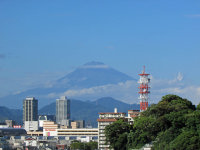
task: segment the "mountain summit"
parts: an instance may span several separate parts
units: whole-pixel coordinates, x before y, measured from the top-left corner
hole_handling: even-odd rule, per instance
[[[0,99],[1,101],[1,105],[8,106],[6,107],[18,108],[22,107],[22,100],[26,98],[27,97],[36,97],[39,101],[39,103],[40,107],[41,107],[52,102],[57,98],[58,98],[63,95],[67,96],[70,98],[76,98],[88,100],[92,100],[103,97],[104,96],[112,96],[112,92],[119,93],[115,91],[119,83],[124,83],[127,81],[135,81],[135,79],[121,72],[114,69],[103,63],[92,61],[94,62],[89,62],[79,67],[70,73],[69,73],[63,77],[53,82],[52,82],[51,86],[47,87],[40,87],[29,90],[26,91],[18,94],[13,95],[9,95]],[[111,85],[115,87],[114,91],[109,89],[113,88],[111,86]]]
[[[84,65],[77,68],[77,69],[58,80],[57,79],[56,87],[61,86],[73,88],[89,88],[89,87],[105,85],[110,84],[115,84],[120,82],[124,82],[128,80],[134,80],[133,78],[112,68],[108,66],[103,63],[99,62],[93,62],[95,61],[84,64]]]
[[[84,66],[94,66],[103,65],[108,66],[104,64],[105,63],[94,61],[90,61],[92,62],[89,62],[83,65]]]

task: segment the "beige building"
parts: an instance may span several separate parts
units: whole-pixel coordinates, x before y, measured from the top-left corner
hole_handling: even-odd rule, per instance
[[[60,136],[92,136],[90,137],[98,136],[98,128],[78,128],[76,129],[58,129],[57,131],[57,135]]]
[[[56,122],[50,121],[44,121],[43,124],[43,136],[57,136],[58,124],[54,123]]]
[[[71,127],[72,129],[81,128],[85,128],[85,121],[83,120],[76,120],[71,122]]]
[[[71,128],[74,129],[78,128],[78,122],[71,122]]]
[[[78,128],[74,129],[70,128],[60,128],[60,126],[54,122],[52,121],[44,121],[43,126],[43,136],[65,136],[69,137],[74,136],[78,137],[85,136],[93,137],[98,136],[98,128]]]
[[[104,131],[106,126],[111,124],[119,119],[124,118],[125,118],[126,113],[118,112],[117,111],[116,107],[114,111],[114,112],[103,113],[99,113],[99,119],[97,119],[98,123],[98,131],[99,129],[98,133],[99,131],[98,140],[98,149],[101,150],[106,150],[111,148],[109,148],[110,146],[105,144],[106,140],[105,134]]]

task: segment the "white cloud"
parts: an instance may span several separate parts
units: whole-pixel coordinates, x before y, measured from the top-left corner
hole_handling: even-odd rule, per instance
[[[191,101],[196,105],[200,103],[200,86],[187,86],[185,87],[176,87],[172,88],[168,87],[170,88],[164,88],[159,90],[155,90],[151,91],[155,93],[154,94],[158,96],[158,95],[162,96],[168,94],[175,94],[180,96],[184,98],[186,98]]]
[[[159,101],[161,97],[167,94],[175,94],[180,96],[184,98],[186,98],[191,101],[195,104],[199,104],[200,102],[200,85],[193,85],[186,83],[187,82],[183,80],[183,76],[182,73],[179,72],[176,78],[171,80],[157,80],[153,78],[152,83],[152,98],[156,99],[155,100],[155,102]]]
[[[168,87],[173,87],[179,85],[177,86],[181,86],[185,83],[182,82],[184,77],[182,73],[180,72],[178,72],[177,76],[173,79],[155,79],[152,75],[151,78],[151,84],[152,88],[158,89]]]
[[[61,95],[62,94],[54,93],[50,93],[45,97],[50,98],[59,98]]]
[[[183,80],[183,76],[182,73],[179,72],[177,78],[178,81],[182,81]]]
[[[138,84],[135,82],[137,81],[128,81],[124,82],[121,82],[117,84],[110,84],[101,86],[97,86],[89,88],[79,89],[72,89],[68,90],[63,93],[56,94],[54,93],[49,94],[49,95],[47,96],[52,98],[52,96],[56,97],[60,97],[61,95],[65,95],[68,97],[78,99],[82,99],[95,100],[99,98],[108,96],[123,101],[127,103],[135,103],[139,102],[137,96],[138,98],[137,90]]]
[[[64,95],[70,98],[78,99],[83,100],[95,100],[99,98],[109,96],[127,103],[139,103],[138,96],[139,98],[138,89],[139,84],[135,81],[127,81],[125,82],[121,82],[117,84],[110,84],[101,86],[97,86],[89,88],[79,89],[72,89],[68,90],[63,93],[51,93],[47,96],[50,98],[57,98]],[[156,79],[152,76],[151,75],[150,93],[151,91],[150,96],[149,103],[157,103],[161,98],[163,96],[167,94],[175,94],[187,99],[191,101],[195,104],[198,104],[200,99],[200,86],[194,85],[189,85],[183,80],[183,76],[182,73],[178,73],[176,77],[173,79],[168,80],[166,79]]]

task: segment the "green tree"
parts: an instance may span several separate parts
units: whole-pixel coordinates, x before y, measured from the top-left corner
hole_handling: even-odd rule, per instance
[[[200,102],[197,106],[197,110],[200,110]]]
[[[89,141],[91,142],[87,143],[87,147],[90,148],[87,150],[94,150],[98,149],[98,143],[94,141]]]
[[[77,149],[84,149],[84,144],[78,141],[74,141],[73,144],[72,142],[70,146],[72,150]]]
[[[175,140],[171,142],[171,149],[176,150],[196,150],[200,148],[200,142],[199,135],[194,131],[196,130],[186,130],[188,131],[184,131],[178,136],[176,137],[178,138],[173,139]]]
[[[116,150],[126,150],[128,139],[128,137],[127,137],[129,130],[130,132],[131,127],[127,122],[121,119],[119,120],[118,120],[112,124],[108,126],[106,126],[105,131],[106,139],[107,143],[109,143],[111,147],[115,149]]]
[[[85,150],[96,150],[98,147],[98,143],[93,141],[87,142],[89,143],[85,142],[81,142],[76,140],[72,142],[70,146],[72,150],[76,149]]]

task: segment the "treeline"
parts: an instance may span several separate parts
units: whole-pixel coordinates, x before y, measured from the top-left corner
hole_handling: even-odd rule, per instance
[[[112,148],[116,150],[138,149],[142,147],[146,144],[149,144],[153,146],[152,149],[155,150],[195,150],[200,149],[200,105],[197,106],[197,108],[189,101],[178,96],[174,95],[165,95],[158,104],[154,104],[149,107],[146,111],[142,112],[140,116],[135,119],[133,125],[130,125],[126,122],[122,120],[119,120],[110,125],[106,127],[105,131],[107,142],[109,142]]]
[[[76,149],[85,150],[96,150],[98,147],[98,143],[94,141],[86,142],[75,141],[77,140],[73,141],[71,145],[70,144],[71,150],[78,150]]]

